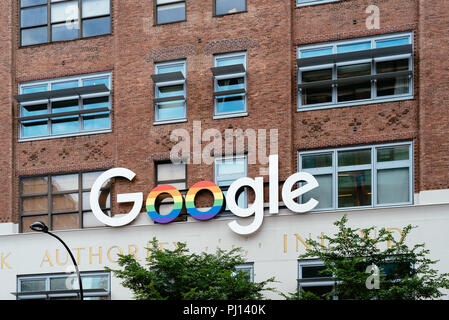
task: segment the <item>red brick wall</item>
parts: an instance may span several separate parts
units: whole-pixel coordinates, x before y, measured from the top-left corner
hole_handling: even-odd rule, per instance
[[[284,179],[296,170],[296,154],[298,150],[405,140],[415,140],[415,191],[449,187],[447,169],[449,165],[448,144],[445,139],[448,126],[446,121],[448,72],[447,45],[448,8],[444,0],[351,0],[297,8],[294,0],[282,1],[248,0],[248,12],[213,18],[212,0],[187,1],[187,22],[154,26],[153,0],[113,0],[112,35],[18,48],[18,14],[17,1],[0,0],[0,52],[1,110],[4,120],[1,130],[2,174],[9,177],[1,187],[8,209],[0,212],[0,219],[18,221],[18,180],[19,176],[124,166],[138,173],[134,183],[117,182],[113,194],[128,192],[149,192],[154,186],[154,159],[168,159],[168,154],[174,143],[169,141],[170,132],[177,128],[192,129],[193,121],[202,121],[202,129],[217,128],[222,132],[228,128],[279,129],[280,180]],[[296,46],[306,44],[390,33],[413,30],[415,37],[415,95],[413,100],[296,113]],[[113,71],[113,133],[18,143],[17,104],[11,97],[16,93],[19,82],[96,72],[107,70]],[[213,120],[213,84],[211,70],[214,54],[242,50],[248,51],[248,117]],[[188,123],[153,126],[153,84],[151,78],[155,62],[182,58],[187,60],[187,99]],[[213,179],[213,166],[189,165],[188,170],[188,186],[200,180]],[[374,4],[380,8],[380,30],[366,30],[366,6]],[[259,176],[259,166],[250,164],[249,176]],[[115,204],[114,212],[126,212],[129,207]],[[434,79],[445,79],[436,84]]]

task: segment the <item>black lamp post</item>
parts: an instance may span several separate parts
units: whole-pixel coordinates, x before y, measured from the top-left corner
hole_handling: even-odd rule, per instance
[[[38,232],[42,232],[47,234],[55,238],[63,244],[70,256],[75,267],[78,279],[79,285],[80,296],[80,300],[83,300],[83,291],[81,278],[77,263],[76,262],[74,257],[69,248],[64,242],[63,240],[54,234],[50,232],[49,231],[47,226],[42,222],[34,222],[30,227],[31,230]]]

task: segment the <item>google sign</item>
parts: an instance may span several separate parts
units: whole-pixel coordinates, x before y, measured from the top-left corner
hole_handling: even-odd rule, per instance
[[[189,189],[184,199],[179,190],[170,185],[162,185],[155,188],[150,192],[146,200],[146,209],[150,218],[156,222],[164,224],[169,223],[176,219],[180,213],[184,204],[189,215],[198,220],[205,221],[213,218],[222,211],[224,203],[224,196],[222,191],[215,183],[208,181],[203,181],[195,184]],[[255,232],[262,226],[264,214],[264,184],[263,177],[250,178],[246,177],[234,181],[229,188],[226,195],[226,204],[230,211],[238,217],[245,218],[255,215],[252,224],[243,226],[234,220],[228,224],[232,231],[241,235],[247,235]],[[120,203],[134,202],[133,207],[130,212],[122,217],[109,217],[100,208],[99,201],[101,186],[110,179],[117,177],[127,178],[131,182],[137,174],[126,168],[115,168],[107,171],[100,175],[92,186],[90,197],[90,205],[93,213],[98,220],[107,226],[118,227],[126,225],[135,220],[140,212],[143,197],[143,193],[136,193],[118,194],[116,200]],[[319,186],[318,182],[311,174],[304,172],[298,172],[289,177],[285,182],[282,189],[282,198],[286,207],[295,213],[302,213],[310,211],[318,205],[318,201],[312,198],[305,203],[299,203],[294,200]],[[279,200],[278,187],[279,183],[278,166],[278,155],[272,155],[269,159],[269,214],[279,214]],[[206,211],[200,211],[195,206],[195,198],[198,192],[206,190],[213,194],[214,198],[213,206]],[[253,204],[247,208],[238,207],[236,196],[242,187],[248,187],[254,189],[255,197]],[[168,194],[173,198],[174,204],[172,211],[165,215],[160,215],[156,208],[156,199],[163,194]],[[300,187],[292,190],[299,182],[303,183]]]

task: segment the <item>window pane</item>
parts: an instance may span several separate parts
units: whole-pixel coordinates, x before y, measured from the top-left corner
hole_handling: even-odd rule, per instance
[[[21,7],[33,6],[34,5],[47,4],[47,0],[21,0]]]
[[[83,215],[83,228],[104,227],[102,226],[106,226],[100,222],[93,214],[92,212],[84,212]],[[111,215],[110,211],[105,211],[105,212],[108,216],[112,216]]]
[[[246,0],[216,0],[216,13],[217,15],[234,13],[244,11],[246,10]]]
[[[338,175],[338,208],[350,207],[365,206],[371,205],[371,170],[365,170],[361,171],[356,171],[340,173]]]
[[[32,45],[41,43],[45,43],[48,42],[48,37],[47,28],[46,26],[44,27],[35,28],[23,30],[21,32],[21,42],[22,46]]]
[[[107,87],[109,88],[109,77],[102,77],[100,78],[95,78],[83,80],[83,86],[91,86],[103,84]]]
[[[77,20],[78,18],[78,1],[67,1],[69,2],[53,3],[51,5],[51,21],[52,23],[57,22],[64,22],[68,21]]]
[[[172,64],[174,65],[169,64],[171,65],[157,66],[156,65],[156,70],[157,74],[162,74],[176,72],[182,72],[184,75],[184,64]]]
[[[185,117],[185,101],[181,100],[179,101],[161,102],[157,104],[156,113],[157,111],[157,120],[159,121],[175,119],[181,119]]]
[[[34,178],[29,178],[21,179],[21,194],[23,195],[27,195],[41,193],[47,193],[48,191],[48,177],[32,177]]]
[[[22,87],[22,94],[27,94],[41,92],[45,92],[48,90],[48,86],[45,84],[46,85],[41,85],[25,87]]]
[[[77,288],[78,287],[72,286],[71,286],[75,281],[77,285],[77,279],[76,274],[74,274],[70,277],[64,277],[50,278],[50,289],[51,291],[64,290],[69,290]],[[56,217],[55,215],[54,218]]]
[[[79,101],[77,100],[65,100],[67,101],[62,101],[52,102],[52,113],[59,113],[64,112],[75,111],[79,109]]]
[[[338,102],[357,100],[366,99],[371,99],[371,81],[367,80],[356,83],[346,84],[338,84]],[[338,79],[369,75],[371,74],[371,63],[366,63],[364,64],[351,65],[345,66],[341,66],[337,67],[337,73]]]
[[[46,119],[44,120],[40,120],[26,121],[22,123],[22,135],[24,138],[28,137],[41,136],[48,135],[48,124]]]
[[[337,48],[337,52],[340,53],[352,52],[356,51],[367,50],[371,49],[371,42],[364,42],[360,43],[356,43],[344,45],[339,45]]]
[[[245,95],[243,94],[238,94],[234,95],[228,95],[220,97],[217,97],[217,113],[229,113],[234,112],[245,111]]]
[[[303,88],[301,93],[302,99],[302,105],[315,104],[332,102],[332,89],[331,85],[322,86],[309,88]],[[323,69],[321,70],[305,71],[301,72],[302,83],[316,82],[319,81],[332,80],[332,69]]]
[[[399,77],[395,77],[383,79],[378,79],[377,84],[377,96],[384,96],[400,94],[405,94],[409,93],[409,85],[410,81],[408,76],[403,76]],[[378,74],[392,72],[404,71],[409,70],[409,59],[398,60],[381,62],[376,63],[376,70]]]
[[[69,116],[71,117],[56,118],[52,119],[52,134],[62,134],[71,133],[79,131],[79,120],[78,116],[72,117],[74,116]]]
[[[84,289],[100,289],[109,290],[108,279],[108,275],[95,275],[93,276],[83,276],[81,277],[83,288]]]
[[[111,208],[110,197],[110,191],[108,188],[107,190],[103,190],[100,192],[99,203],[101,209],[109,209]],[[82,209],[83,211],[87,211],[91,210],[90,203],[90,192],[84,192],[82,196],[83,196],[83,200]]]
[[[48,112],[48,108],[47,104],[40,104],[38,105],[22,106],[22,115],[23,117],[40,115],[47,114]]]
[[[186,179],[186,168],[185,164],[184,164],[162,163],[164,164],[157,164],[157,179],[159,183],[164,181],[177,180]]]
[[[409,171],[409,168],[398,168],[395,169],[378,170],[378,177],[377,200],[379,204],[405,203],[410,201]]]
[[[215,63],[216,67],[220,67],[232,65],[244,64],[245,66],[245,56],[243,55],[239,55],[241,56],[232,56],[224,58],[217,58]]]
[[[71,80],[73,81],[68,81],[52,83],[51,88],[51,90],[58,90],[71,88],[75,88],[79,86],[78,80]]]
[[[406,145],[407,146],[402,146],[383,148],[377,150],[377,161],[379,162],[392,161],[409,160],[409,155],[410,147]]]
[[[79,196],[76,192],[76,194],[56,195],[52,195],[52,200],[53,212],[77,211],[78,211]]]
[[[70,191],[79,189],[78,188],[78,174],[72,174],[70,175],[63,175],[53,176],[51,177],[52,185],[52,191],[55,192]]]
[[[83,37],[87,37],[111,33],[111,24],[110,17],[102,17],[104,18],[99,18],[83,20]]]
[[[46,291],[46,280],[44,279],[32,279],[28,280],[21,280],[20,283],[20,292],[33,292]]]
[[[48,215],[42,215],[44,216],[28,217],[23,217],[22,220],[22,233],[35,232],[30,229],[30,224],[31,226],[34,222],[38,222],[38,221],[42,222],[48,226],[49,225],[48,220]]]
[[[320,297],[324,297],[324,295],[332,291],[333,287],[334,286],[320,286],[316,285],[318,286],[308,286],[302,287],[302,289],[303,291],[312,293]]]
[[[39,7],[35,7],[21,10],[21,27],[27,27],[39,25],[43,25],[47,24],[47,6],[41,6]]]
[[[348,166],[359,165],[370,164],[371,162],[371,149],[365,149],[367,150],[346,151],[342,151],[338,152],[338,165],[341,166]]]
[[[95,181],[103,172],[104,171],[99,171],[101,172],[91,172],[83,173],[82,176],[82,188],[85,189],[91,189]],[[108,181],[101,187],[104,188],[110,187],[110,181]]]
[[[376,46],[377,48],[381,48],[395,46],[404,45],[409,44],[409,38],[407,37],[405,38],[401,38],[397,39],[387,40],[376,41]]]
[[[180,85],[166,86],[162,87],[158,87],[158,93],[157,97],[160,98],[170,97],[179,96],[184,96],[184,85],[182,84],[178,84]]]
[[[75,22],[66,22],[52,25],[52,41],[59,41],[75,39],[79,37],[79,24],[76,20]]]
[[[331,277],[331,274],[327,273],[321,273],[327,268],[324,266],[303,266],[302,268],[301,266],[302,275],[301,279],[317,278],[326,277]]]
[[[217,176],[215,180],[220,181],[232,179],[237,179],[246,176],[246,163],[245,159],[241,158],[242,159],[231,159],[221,160],[216,162],[217,168]]]
[[[83,116],[83,122],[84,130],[106,129],[110,128],[110,120],[109,113],[94,113],[96,114],[91,114]]]
[[[333,194],[332,189],[333,191],[332,175],[331,174],[327,175],[316,175],[314,176],[320,186],[308,192],[302,196],[302,203],[306,203],[313,198],[320,202],[314,209],[319,209],[332,208],[333,206],[332,200]]]
[[[185,3],[181,3],[177,4],[160,6],[157,7],[157,24],[172,22],[185,20]]]
[[[83,99],[83,109],[91,109],[100,108],[109,107],[109,97],[107,96],[105,97],[94,98],[88,99]]]
[[[309,50],[301,50],[301,58],[305,58],[321,56],[328,55],[332,54],[332,47],[328,47],[330,48],[315,49]]]
[[[319,155],[302,156],[302,169],[318,168],[327,167],[331,167],[332,165],[332,154],[323,154]]]
[[[22,213],[23,215],[27,215],[39,213],[43,213],[48,212],[48,198],[45,196],[41,197],[22,198]]]
[[[244,89],[245,87],[245,81],[244,77],[239,77],[241,78],[226,79],[218,80],[217,83],[217,91],[225,91],[239,89]]]
[[[75,229],[79,229],[79,214],[77,213],[75,214],[63,214],[53,215],[52,218],[53,230],[64,230]]]
[[[82,0],[82,18],[106,15],[110,14],[110,1],[108,0]]]

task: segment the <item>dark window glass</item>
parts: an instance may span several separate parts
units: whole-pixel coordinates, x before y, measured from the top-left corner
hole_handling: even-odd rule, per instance
[[[371,162],[371,151],[372,150],[368,149],[366,150],[346,151],[342,151],[338,152],[338,165],[341,166],[350,166],[359,165],[370,164]]]
[[[83,23],[83,37],[87,37],[111,33],[111,26],[110,17],[103,17],[101,18],[97,18],[84,20]]]
[[[338,102],[350,101],[354,100],[369,99],[371,98],[371,80],[365,80],[359,82],[347,84],[339,83],[338,86]],[[337,67],[337,75],[338,79],[350,78],[354,77],[363,76],[369,76],[371,73],[371,63],[366,63],[364,64],[351,65],[345,66],[341,66]]]
[[[302,104],[305,105],[313,104],[326,103],[332,102],[332,88],[331,84],[321,84],[314,87],[308,87],[302,89]],[[321,81],[332,80],[332,69],[324,69],[322,70],[304,71],[301,73],[302,77],[302,83],[306,83],[315,82]]]
[[[52,112],[55,113],[65,112],[74,111],[78,110],[79,108],[78,100],[66,100],[68,101],[64,101],[52,102]]]
[[[313,278],[327,277],[331,277],[331,274],[324,272],[323,271],[327,268],[324,266],[303,266],[302,269],[302,279]]]
[[[405,94],[409,93],[409,75],[405,76],[401,76],[397,77],[385,78],[378,79],[377,84],[377,96],[383,96]],[[388,61],[382,62],[378,62],[376,65],[376,70],[378,74],[394,72],[405,71],[409,69],[409,59],[403,59],[401,60]]]
[[[332,291],[333,287],[334,286],[304,286],[306,287],[302,287],[302,289],[303,291],[312,293],[318,296],[323,298],[325,294],[326,294]]]
[[[394,161],[405,160],[409,160],[409,151],[410,147],[408,146],[397,146],[399,147],[394,147],[382,148],[377,150],[377,162]]]
[[[221,15],[235,13],[239,12],[246,11],[246,0],[215,0],[216,10],[216,15]]]
[[[371,185],[371,170],[362,170],[358,171],[342,172],[338,174],[338,208],[350,207],[367,206],[371,205],[371,196],[372,192]]]
[[[320,155],[316,155],[304,156],[302,158],[302,169],[318,168],[327,167],[331,167],[332,165],[332,154],[324,154]]]

